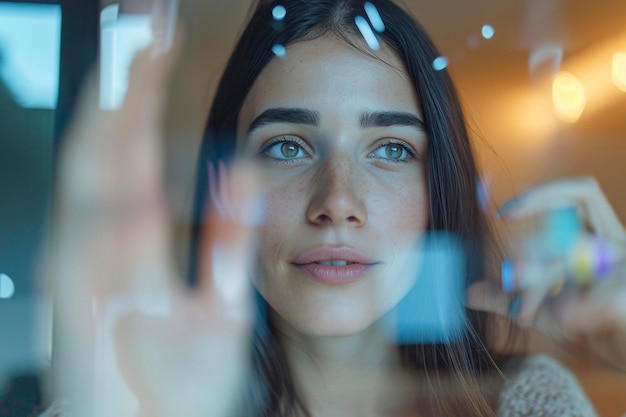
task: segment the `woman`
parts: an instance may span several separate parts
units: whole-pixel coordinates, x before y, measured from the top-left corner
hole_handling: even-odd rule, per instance
[[[485,254],[486,223],[476,198],[476,171],[460,107],[447,73],[433,70],[432,61],[440,55],[425,34],[406,13],[387,1],[376,5],[386,28],[379,36],[382,46],[377,52],[368,47],[354,22],[356,17],[364,15],[363,2],[266,2],[257,9],[237,45],[221,80],[209,118],[198,180],[200,187],[195,219],[201,220],[207,191],[206,160],[223,158],[235,132],[244,154],[262,153],[261,171],[268,176],[268,213],[261,241],[262,277],[255,277],[258,287],[269,304],[272,326],[264,336],[257,333],[256,345],[267,346],[269,359],[256,358],[261,379],[268,388],[270,415],[277,415],[281,402],[298,406],[290,376],[275,370],[285,368],[284,353],[275,333],[285,333],[307,345],[315,345],[311,337],[362,335],[353,342],[359,346],[378,336],[366,332],[391,306],[385,304],[373,309],[386,288],[400,293],[387,295],[392,306],[406,292],[407,285],[400,268],[426,230],[445,230],[465,238],[476,253]],[[487,371],[495,367],[482,347],[483,330],[478,317],[461,343],[445,346],[404,347],[403,358],[417,368],[455,363],[461,385],[475,391],[478,383],[469,371],[473,367]],[[289,264],[307,257],[306,250],[328,252],[322,256],[342,258],[346,249],[362,251],[368,263],[383,264],[355,284],[338,286],[313,284]],[[484,276],[484,256],[470,256],[468,284]],[[286,9],[285,17],[279,20],[271,17],[277,5]],[[275,45],[286,46],[286,57],[275,58]],[[313,275],[333,274],[332,266]],[[283,147],[288,147],[295,156],[285,157]],[[281,317],[289,323],[280,326]]]
[[[113,214],[88,219],[92,234],[66,227],[97,247],[71,235],[63,239],[58,260],[75,259],[77,249],[95,247],[97,264],[89,260],[78,263],[89,272],[91,289],[76,266],[62,277],[88,300],[93,296],[109,311],[113,294],[128,293],[137,312],[126,312],[116,331],[120,367],[139,402],[142,415],[412,415],[594,415],[593,410],[570,374],[546,356],[509,363],[511,374],[499,374],[506,356],[498,357],[490,346],[491,316],[470,311],[461,336],[446,343],[392,346],[380,333],[381,319],[408,293],[421,260],[418,248],[427,231],[445,231],[459,238],[467,261],[464,279],[471,307],[498,312],[520,300],[487,285],[494,260],[486,220],[477,203],[476,169],[459,102],[447,72],[434,70],[431,63],[439,54],[424,32],[403,10],[386,0],[363,4],[362,0],[260,2],[234,51],[220,83],[209,119],[200,159],[191,278],[198,288],[191,296],[172,280],[167,245],[167,207],[163,204],[156,137],[164,83],[173,58],[172,52],[152,62],[145,56],[138,59],[134,73],[140,75],[128,94],[125,111],[104,122],[81,117],[70,137],[84,137],[87,130],[102,133],[69,147],[62,174],[62,226],[87,202],[98,206],[113,203]],[[532,191],[507,213],[515,216],[549,207],[548,200],[568,197],[590,208],[592,184],[567,182]],[[544,303],[544,297],[556,280],[540,288],[525,288],[522,274],[515,287],[523,290],[519,320],[548,326],[561,319],[556,308],[572,300]],[[589,230],[617,244],[626,234],[606,203],[598,223]],[[88,413],[91,402],[80,378],[68,371],[57,386]],[[243,384],[253,304],[244,284],[249,272],[261,306],[253,326],[252,377]],[[75,323],[84,306],[73,299],[60,307],[67,327],[88,333],[98,321]],[[260,228],[258,255],[250,244],[260,206],[250,189],[261,189],[265,216]],[[60,334],[85,364],[91,359],[73,334]],[[224,164],[234,153],[249,162],[242,168],[228,170]],[[114,182],[100,168],[119,165],[120,182]],[[576,294],[577,311],[594,305]],[[75,181],[88,155],[90,173]],[[371,20],[374,11],[381,17],[384,29]],[[130,136],[138,138],[128,145],[117,139]],[[253,258],[250,270],[240,260]],[[622,324],[625,317],[615,314],[615,321]],[[117,266],[112,279],[108,267]],[[96,272],[108,271],[100,280]]]

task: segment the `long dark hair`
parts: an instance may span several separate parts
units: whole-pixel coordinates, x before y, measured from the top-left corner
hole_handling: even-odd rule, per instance
[[[455,88],[447,70],[434,70],[432,63],[440,54],[422,27],[404,10],[389,0],[369,0],[377,8],[386,28],[378,37],[396,53],[403,63],[420,102],[428,137],[427,162],[426,166],[429,197],[429,229],[447,231],[461,237],[467,257],[467,285],[485,277],[490,244],[487,221],[477,199],[478,174],[463,114]],[[273,47],[316,38],[330,32],[357,48],[355,41],[359,33],[354,23],[356,16],[364,15],[365,0],[275,0],[260,1],[239,40],[221,78],[208,120],[202,145],[198,171],[190,263],[190,280],[195,280],[201,224],[208,193],[206,166],[208,160],[226,159],[234,152],[237,121],[244,100],[262,70],[274,56]],[[443,386],[443,375],[450,375],[445,384],[456,381],[457,386],[441,388],[457,390],[461,395],[453,401],[430,401],[433,413],[441,415],[494,416],[494,394],[481,378],[496,370],[502,358],[493,359],[484,344],[488,329],[486,316],[469,311],[467,329],[460,341],[443,345],[412,345],[399,347],[406,366],[427,373],[432,395]],[[253,349],[254,376],[244,402],[244,415],[285,416],[293,414],[298,409],[306,414],[306,408],[297,395],[284,354],[276,338],[272,323],[261,315],[255,330]],[[272,11],[278,4],[286,8],[286,15],[282,20],[272,19]]]

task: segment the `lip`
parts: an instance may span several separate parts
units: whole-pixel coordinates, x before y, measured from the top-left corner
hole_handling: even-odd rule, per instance
[[[367,271],[379,264],[360,251],[349,247],[341,247],[321,246],[302,253],[293,260],[292,264],[310,278],[316,281],[327,284],[343,284],[356,281],[364,277]],[[332,261],[335,260],[344,260],[352,263],[344,266],[334,266],[322,265],[315,262],[323,261]]]

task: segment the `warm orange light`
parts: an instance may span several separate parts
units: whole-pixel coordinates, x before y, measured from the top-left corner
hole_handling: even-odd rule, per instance
[[[626,52],[618,52],[613,54],[612,73],[612,80],[616,87],[622,91],[626,92]]]
[[[576,122],[581,116],[586,104],[586,98],[584,88],[582,84],[578,78],[572,74],[567,72],[560,72],[554,78],[552,86],[552,94],[553,104],[557,117],[563,121],[570,123]]]

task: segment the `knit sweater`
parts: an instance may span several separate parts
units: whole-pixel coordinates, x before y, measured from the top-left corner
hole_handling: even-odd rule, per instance
[[[500,405],[497,413],[498,417],[594,417],[598,415],[573,374],[554,359],[546,355],[538,355],[527,358],[516,372],[508,378],[500,395]]]

